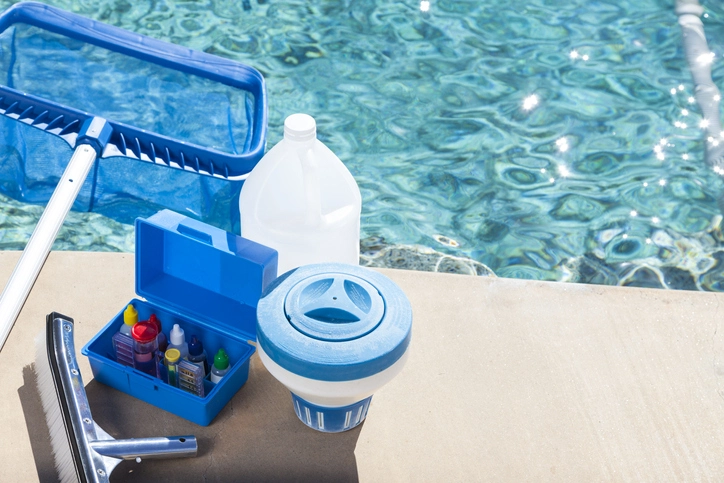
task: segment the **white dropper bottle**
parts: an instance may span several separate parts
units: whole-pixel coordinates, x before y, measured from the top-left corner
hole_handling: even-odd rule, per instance
[[[170,342],[168,346],[167,350],[173,348],[177,349],[181,354],[181,359],[186,359],[188,356],[188,345],[185,339],[185,334],[184,329],[180,328],[179,324],[174,324],[174,325],[170,333]]]

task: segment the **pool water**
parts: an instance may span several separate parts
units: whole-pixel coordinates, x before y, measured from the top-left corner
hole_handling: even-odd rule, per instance
[[[504,277],[701,290],[724,290],[724,251],[720,202],[724,192],[723,180],[705,164],[701,113],[691,100],[693,88],[673,7],[669,1],[512,0],[507,2],[446,0],[414,1],[363,0],[326,2],[321,0],[119,1],[48,1],[47,3],[133,31],[253,65],[265,75],[269,100],[269,147],[280,140],[285,116],[303,111],[317,118],[319,137],[345,162],[359,184],[363,197],[362,230],[364,264],[495,275]],[[74,213],[55,248],[132,251],[132,229],[125,218]],[[2,248],[23,248],[39,208],[3,199]],[[704,21],[710,48],[718,60],[724,53],[724,9],[715,2],[702,2],[708,11]],[[724,71],[715,59],[713,80],[720,84]]]
[[[134,252],[134,230],[133,225],[123,224],[99,214],[71,211],[65,221],[53,246],[54,250],[111,251]],[[0,212],[0,250],[19,250],[23,249],[34,227],[37,223],[44,209],[42,205],[22,203],[0,194],[0,204],[3,208]]]

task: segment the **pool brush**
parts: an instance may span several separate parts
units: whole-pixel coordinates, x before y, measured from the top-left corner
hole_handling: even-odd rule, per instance
[[[184,436],[141,438],[118,440],[110,436],[93,420],[75,355],[73,319],[54,312],[46,316],[46,331],[38,336],[35,369],[40,397],[48,425],[59,482],[108,482],[112,471],[123,460],[135,460],[139,462],[144,458],[195,457],[197,453],[197,444],[195,436]]]

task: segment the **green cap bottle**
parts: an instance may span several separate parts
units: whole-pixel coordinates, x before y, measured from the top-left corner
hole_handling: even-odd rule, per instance
[[[214,361],[210,377],[211,382],[218,383],[228,372],[230,368],[229,359],[228,355],[223,348],[220,348],[214,357]]]

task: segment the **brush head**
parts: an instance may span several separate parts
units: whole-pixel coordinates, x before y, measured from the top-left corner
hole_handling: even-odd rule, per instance
[[[72,328],[73,320],[69,318],[56,313],[50,313],[46,319],[46,330],[36,338],[36,351],[35,372],[37,377],[36,381],[42,405],[48,426],[52,450],[59,482],[63,483],[84,482],[88,481],[84,471],[79,450],[72,425],[63,387],[58,372],[56,354],[56,344],[53,326],[55,318],[60,318]]]

